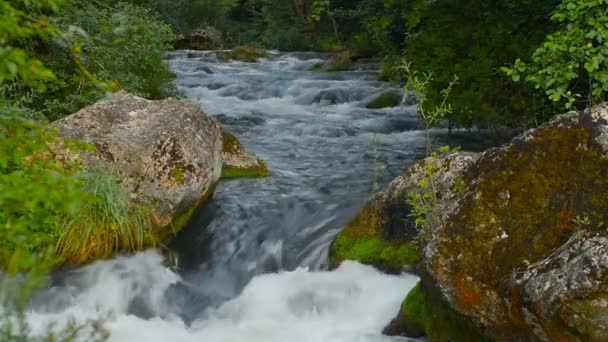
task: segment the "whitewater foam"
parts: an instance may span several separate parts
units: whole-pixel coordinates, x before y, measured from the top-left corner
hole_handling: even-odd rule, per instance
[[[195,321],[189,324],[180,319],[176,308],[166,301],[166,293],[172,286],[181,285],[196,288],[196,284],[187,284],[175,273],[163,266],[161,256],[155,252],[146,252],[134,256],[99,262],[81,269],[65,278],[69,286],[49,288],[42,297],[62,296],[70,301],[58,305],[51,300],[33,307],[27,316],[34,336],[43,336],[51,323],[56,331],[71,323],[83,323],[101,317],[105,328],[112,332],[108,341],[121,342],[134,341],[163,342],[167,341],[186,342],[194,341],[223,342],[261,341],[266,342],[315,342],[390,341],[393,339],[380,334],[383,327],[396,313],[404,296],[418,281],[413,275],[387,276],[370,267],[347,261],[333,272],[314,272],[301,268],[294,271],[256,276],[238,296],[216,308],[209,308]],[[144,316],[134,311],[134,303],[146,303],[148,313]]]

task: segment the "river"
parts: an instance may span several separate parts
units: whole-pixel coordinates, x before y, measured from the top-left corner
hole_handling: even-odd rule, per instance
[[[184,96],[200,102],[205,112],[217,116],[227,129],[237,135],[247,149],[266,161],[272,173],[270,178],[221,182],[211,203],[197,213],[191,222],[170,245],[179,254],[177,267],[166,267],[159,252],[149,251],[100,262],[59,275],[49,288],[36,295],[27,317],[34,335],[41,335],[53,321],[57,330],[71,322],[81,323],[100,318],[110,334],[110,341],[305,342],[372,342],[404,340],[381,335],[381,330],[397,312],[404,297],[418,280],[412,275],[391,276],[350,261],[333,271],[327,271],[328,250],[332,239],[372,192],[380,188],[424,154],[424,136],[417,123],[415,106],[407,105],[381,110],[370,110],[365,107],[374,97],[388,90],[399,92],[399,87],[377,81],[377,63],[368,59],[355,63],[353,71],[329,73],[310,70],[331,56],[317,53],[273,53],[258,63],[220,63],[211,52],[177,51],[169,54],[167,62],[175,72],[177,87]]]

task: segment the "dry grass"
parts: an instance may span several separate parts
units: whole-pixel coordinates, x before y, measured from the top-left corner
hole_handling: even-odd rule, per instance
[[[84,190],[90,195],[82,205],[77,215],[70,221],[66,223],[65,230],[59,239],[57,245],[57,253],[63,262],[69,264],[80,264],[107,257],[118,251],[129,252],[140,250],[146,246],[155,244],[151,228],[152,226],[146,209],[140,205],[132,203],[114,176],[101,173],[88,173],[82,177]]]

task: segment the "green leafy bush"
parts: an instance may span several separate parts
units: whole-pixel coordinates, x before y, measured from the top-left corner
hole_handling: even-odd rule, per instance
[[[6,90],[7,82],[20,81],[23,85],[40,90],[44,89],[47,81],[54,79],[53,73],[45,67],[40,60],[30,55],[23,49],[11,44],[11,42],[33,39],[44,39],[56,34],[55,28],[51,26],[45,17],[37,14],[44,10],[56,11],[64,0],[36,1],[10,1],[0,0],[0,62],[0,85],[3,94]]]
[[[80,182],[74,176],[78,169],[78,165],[68,160],[56,159],[51,146],[62,143],[56,139],[54,133],[44,125],[32,120],[22,118],[17,110],[9,108],[0,108],[0,239],[2,246],[0,253],[0,268],[6,267],[9,263],[18,269],[28,269],[34,265],[36,255],[46,253],[47,249],[52,248],[63,229],[64,220],[75,214],[84,195],[80,187]]]
[[[173,91],[172,80],[173,76],[163,60],[163,53],[171,47],[171,43],[176,37],[169,26],[161,22],[159,18],[148,9],[128,3],[108,5],[88,1],[78,2],[73,1],[66,6],[61,13],[53,18],[63,31],[66,42],[55,42],[46,47],[44,53],[39,53],[46,65],[57,74],[57,80],[51,83],[47,92],[34,97],[33,106],[44,113],[49,119],[54,120],[92,103],[104,96],[106,90],[89,79],[102,81],[109,85],[107,89],[113,90],[122,89],[143,97],[157,99]],[[76,48],[76,54],[71,53]]]
[[[484,1],[475,0],[439,0],[428,3],[421,12],[419,23],[406,35],[404,51],[407,59],[412,62],[418,72],[434,73],[434,80],[429,83],[429,95],[426,105],[432,108],[443,102],[439,91],[457,74],[461,83],[451,94],[450,101],[453,111],[448,115],[449,119],[461,126],[494,127],[503,125],[518,126],[528,126],[537,119],[542,120],[555,113],[555,109],[547,104],[543,96],[532,87],[524,84],[513,84],[499,69],[519,56],[529,56],[550,31],[552,26],[549,20],[550,14],[555,8],[555,0],[518,1],[512,0]],[[529,117],[528,113],[538,113],[537,117]]]
[[[132,0],[131,2],[154,10],[160,14],[161,18],[172,26],[174,30],[184,35],[188,34],[194,29],[200,27],[212,26],[224,30],[228,28],[230,11],[236,8],[240,2],[239,0]]]
[[[582,107],[604,100],[608,91],[608,0],[563,0],[551,18],[559,27],[554,33],[550,34],[538,49],[533,53],[531,62],[527,63],[518,58],[513,68],[502,68],[515,82],[524,79],[538,89],[542,89],[551,101],[564,104],[566,108],[571,108],[575,103]]]

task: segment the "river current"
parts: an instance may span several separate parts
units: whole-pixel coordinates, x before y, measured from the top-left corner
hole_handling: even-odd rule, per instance
[[[27,316],[34,335],[41,336],[53,322],[53,329],[60,329],[71,322],[79,324],[99,318],[110,333],[110,341],[285,342],[380,342],[404,340],[381,335],[381,330],[397,313],[402,300],[418,279],[412,275],[391,276],[383,274],[370,267],[348,261],[334,271],[327,271],[328,248],[333,238],[363,204],[372,192],[380,189],[409,165],[424,156],[424,135],[415,119],[416,107],[408,104],[381,110],[370,110],[365,107],[374,97],[387,91],[401,92],[400,87],[377,81],[377,61],[359,60],[352,71],[331,73],[311,71],[312,67],[328,59],[329,55],[314,53],[272,53],[258,63],[220,62],[209,52],[177,51],[169,54],[167,61],[176,75],[177,88],[185,97],[200,102],[204,111],[217,117],[227,130],[235,134],[246,148],[267,163],[273,177],[221,182],[211,203],[197,213],[191,222],[169,246],[178,254],[176,267],[167,267],[158,251],[146,251],[133,256],[121,256],[57,275],[49,288],[36,295]]]

